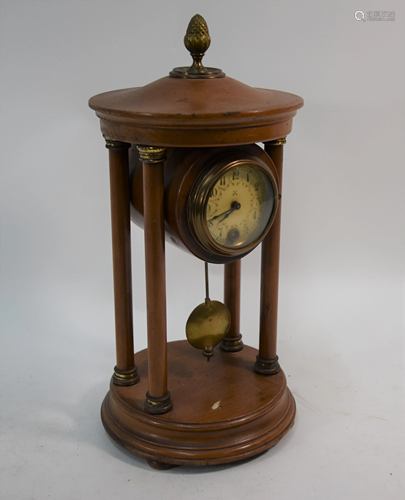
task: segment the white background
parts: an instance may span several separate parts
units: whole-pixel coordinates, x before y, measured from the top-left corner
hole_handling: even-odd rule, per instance
[[[1,0],[1,195],[1,470],[0,495],[2,499],[205,499],[262,497],[282,499],[401,499],[404,493],[404,385],[403,274],[404,254],[404,3],[394,0],[329,1],[131,0]],[[180,468],[160,473],[112,443],[101,426],[99,411],[115,362],[109,199],[108,159],[96,116],[87,106],[87,99],[100,92],[145,84],[166,75],[173,67],[190,64],[182,41],[189,19],[198,12],[208,21],[212,42],[204,62],[249,85],[288,91],[303,96],[306,105],[298,112],[285,151],[279,330],[279,357],[297,404],[296,426],[274,449],[244,464],[203,468]],[[203,263],[168,245],[167,268],[169,340],[184,338],[184,325],[190,311],[204,299]],[[247,344],[258,346],[259,251],[254,251],[243,263],[242,332]],[[135,340],[138,351],[146,346],[143,252],[143,232],[133,227]],[[358,22],[353,17],[356,10],[395,10],[396,22]],[[222,299],[222,267],[211,266],[212,298]]]

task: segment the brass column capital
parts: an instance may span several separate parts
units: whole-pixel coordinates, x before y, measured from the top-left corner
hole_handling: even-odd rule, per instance
[[[272,141],[265,142],[264,144],[270,146],[282,146],[287,143],[286,138],[287,137],[283,137]]]
[[[158,163],[163,162],[166,158],[166,148],[164,147],[149,146],[137,145],[137,149],[138,149],[141,160],[148,163]]]
[[[115,149],[129,149],[131,146],[131,144],[117,140],[107,136],[103,136],[106,142],[106,148],[114,150]]]

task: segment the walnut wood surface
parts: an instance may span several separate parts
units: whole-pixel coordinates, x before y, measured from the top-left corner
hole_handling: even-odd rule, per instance
[[[150,396],[154,398],[161,398],[167,395],[167,351],[166,328],[166,292],[165,267],[164,207],[163,162],[157,163],[143,162],[143,191],[145,226],[144,228],[145,246],[146,292],[147,316],[147,326],[149,353],[149,386],[148,391]]]
[[[264,360],[275,360],[277,353],[277,330],[278,308],[279,271],[280,249],[281,215],[281,198],[277,215],[269,232],[262,243],[261,262],[261,283],[260,306],[260,329],[259,356]],[[283,145],[274,146],[270,144],[265,144],[266,151],[272,159],[277,170],[280,195],[282,192]]]
[[[179,465],[201,465],[226,463],[243,459],[258,454],[276,444],[293,425],[295,414],[295,402],[286,385],[286,380],[282,371],[270,378],[254,373],[253,367],[257,350],[247,346],[240,352],[226,353],[216,348],[214,358],[208,363],[199,351],[195,350],[185,340],[168,343],[168,380],[174,408],[164,415],[150,415],[143,410],[145,394],[148,386],[148,354],[146,349],[136,354],[140,381],[136,386],[120,387],[112,384],[102,406],[102,421],[108,433],[122,446],[155,462]]]
[[[106,137],[131,144],[169,147],[168,156],[180,153],[178,165],[174,168],[151,165],[144,178],[140,169],[134,175],[133,200],[135,220],[143,220],[143,202],[150,203],[147,227],[151,228],[157,217],[159,228],[145,235],[146,249],[148,324],[154,325],[148,333],[148,349],[136,354],[140,380],[136,386],[119,386],[112,383],[102,406],[102,421],[108,433],[122,446],[145,457],[155,466],[220,464],[243,459],[258,454],[274,445],[294,424],[295,404],[281,370],[271,376],[264,376],[254,371],[257,350],[247,346],[239,352],[224,352],[218,347],[210,364],[185,341],[166,343],[163,218],[164,209],[167,234],[174,243],[184,247],[203,260],[231,263],[233,259],[216,260],[196,243],[190,232],[187,220],[187,197],[203,166],[197,161],[203,150],[212,147],[251,145],[286,137],[291,131],[293,118],[303,103],[302,98],[289,93],[250,87],[229,77],[207,80],[194,80],[165,77],[143,87],[112,91],[92,97],[88,103],[100,119],[101,131]],[[117,359],[125,369],[134,365],[129,328],[128,304],[131,300],[129,263],[128,202],[125,198],[125,212],[119,208],[113,219],[120,236],[112,238],[117,249],[114,268],[119,270],[114,282],[119,283],[116,304],[117,332]],[[261,305],[260,358],[270,359],[276,352],[279,232],[280,213],[263,243]],[[166,388],[170,391],[173,408],[166,414],[152,415],[144,410],[145,396],[149,388],[157,398],[165,396]],[[143,197],[142,188],[156,184],[156,175],[162,178],[164,169],[165,197],[163,208],[163,184],[149,196]],[[120,153],[110,152],[113,172],[119,173],[115,166],[128,170],[127,160]],[[281,175],[282,152],[266,147]],[[239,306],[236,294],[228,291],[237,311]],[[112,178],[112,191],[116,182],[124,181]],[[189,148],[187,156],[179,148]]]
[[[109,150],[110,180],[111,210],[113,254],[114,286],[115,319],[116,339],[117,367],[121,372],[134,370],[134,356],[132,301],[131,252],[129,183],[128,160],[128,150],[129,144],[122,144],[121,148],[117,146]]]
[[[297,110],[303,106],[302,98],[293,94],[272,90],[253,88],[229,77],[209,80],[193,80],[164,77],[143,87],[118,90],[96,95],[90,99],[89,106],[94,109],[101,121],[101,129],[104,135],[130,143],[160,146],[194,147],[201,146],[217,146],[245,144],[267,141],[286,136],[292,130],[292,120]]]
[[[240,310],[241,300],[240,296],[241,292],[241,260],[237,260],[233,262],[225,264],[224,269],[224,303],[228,308],[230,313],[231,319],[230,329],[221,344],[222,349],[229,352],[235,352],[243,349],[242,336],[240,330]]]
[[[224,302],[231,314],[231,325],[227,337],[230,338],[239,336],[240,332],[240,297],[241,275],[241,259],[229,264],[225,264],[224,275]]]

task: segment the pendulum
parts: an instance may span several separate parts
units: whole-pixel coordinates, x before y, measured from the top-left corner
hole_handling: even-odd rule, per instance
[[[230,327],[230,313],[227,307],[222,302],[216,301],[212,301],[209,296],[208,263],[205,261],[205,279],[206,297],[204,303],[200,304],[193,310],[188,319],[186,325],[186,334],[188,341],[193,347],[203,350],[203,355],[206,357],[208,362],[214,354],[214,347],[224,339]]]

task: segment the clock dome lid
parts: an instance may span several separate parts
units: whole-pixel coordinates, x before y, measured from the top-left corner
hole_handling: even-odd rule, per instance
[[[293,118],[297,110],[303,106],[302,98],[293,94],[273,90],[253,88],[227,76],[219,69],[202,66],[202,59],[210,44],[208,29],[202,16],[196,15],[191,20],[185,36],[185,44],[193,58],[193,64],[189,67],[174,68],[168,76],[155,81],[143,87],[124,89],[103,93],[90,98],[89,105],[101,120],[101,128],[104,135],[113,139],[131,143],[155,146],[168,146],[189,147],[245,144],[268,141],[284,137],[291,131]]]

